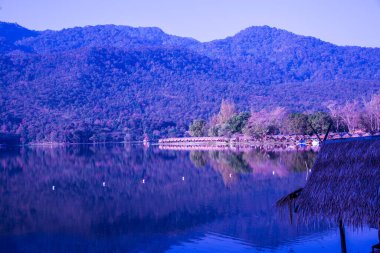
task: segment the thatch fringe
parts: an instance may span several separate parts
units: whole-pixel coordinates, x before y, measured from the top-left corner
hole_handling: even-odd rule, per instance
[[[281,208],[282,208],[289,205],[289,203],[292,203],[301,193],[303,189],[304,188],[300,188],[293,192],[292,192],[289,194],[280,199],[276,202],[276,207]]]
[[[334,222],[341,220],[345,224],[360,227],[364,225],[369,225],[377,228],[380,218],[380,137],[371,137],[367,138],[355,138],[335,141],[328,141],[324,143],[313,167],[311,176],[299,196],[295,201],[298,211],[299,220],[304,223],[308,223],[314,220],[328,220]],[[278,201],[278,206],[284,206],[292,199],[289,195]]]

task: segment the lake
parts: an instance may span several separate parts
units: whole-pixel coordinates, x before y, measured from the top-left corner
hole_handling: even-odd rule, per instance
[[[340,252],[341,248],[338,225],[318,223],[300,224],[295,217],[285,211],[276,209],[276,200],[306,184],[317,153],[309,151],[287,152],[267,152],[259,149],[242,152],[234,151],[180,151],[160,150],[157,146],[146,147],[138,145],[108,144],[104,145],[75,145],[60,147],[25,147],[0,150],[0,252],[288,252]],[[347,252],[370,252],[372,245],[378,242],[378,233],[376,229],[346,227]]]

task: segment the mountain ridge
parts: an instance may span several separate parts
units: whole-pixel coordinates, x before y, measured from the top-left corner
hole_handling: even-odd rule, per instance
[[[20,133],[24,142],[39,141],[65,141],[69,142],[88,141],[121,140],[126,136],[132,139],[141,139],[144,133],[154,138],[166,136],[181,136],[186,132],[191,121],[200,117],[209,118],[218,111],[220,103],[224,98],[234,101],[239,110],[253,110],[268,109],[282,106],[291,111],[305,111],[326,110],[326,104],[330,101],[342,104],[353,99],[368,98],[380,90],[380,48],[342,47],[308,36],[301,36],[279,29],[268,27],[251,27],[225,39],[208,42],[200,42],[193,39],[169,35],[158,28],[138,28],[111,25],[71,28],[59,31],[30,31],[18,25],[0,23],[0,27],[5,27],[0,33],[0,132]]]
[[[305,35],[299,34],[289,31],[285,29],[264,25],[259,26],[253,25],[245,28],[239,31],[234,34],[224,37],[226,38],[214,39],[209,41],[201,42],[195,38],[183,36],[176,35],[165,32],[162,28],[153,26],[147,26],[149,27],[141,26],[137,26],[137,27],[126,25],[105,24],[99,25],[94,25],[78,26],[66,28],[55,30],[51,29],[41,30],[37,30],[29,29],[16,23],[0,21],[0,37],[2,37],[1,32],[1,28],[2,30],[4,25],[13,25],[18,27],[38,34],[41,33],[51,32],[55,33],[75,29],[84,29],[98,27],[115,27],[122,28],[143,29],[141,30],[148,29],[159,30],[160,32],[169,36],[172,36],[180,38],[192,40],[202,44],[205,44],[218,41],[227,39],[248,31],[258,29],[267,29],[276,31],[281,32],[286,32],[286,33],[300,37],[308,38],[312,38],[324,43],[327,43],[334,46],[341,47],[348,47],[370,49],[380,49],[380,47],[371,47],[355,45],[338,45],[331,42],[320,39],[311,35]]]

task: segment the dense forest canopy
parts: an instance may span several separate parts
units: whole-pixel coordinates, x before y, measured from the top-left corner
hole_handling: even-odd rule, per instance
[[[209,119],[218,112],[223,98],[234,102],[238,111],[257,112],[281,107],[290,112],[328,111],[328,106],[333,103],[339,106],[357,99],[359,104],[369,100],[380,88],[380,48],[341,47],[310,37],[296,35],[287,31],[269,27],[251,27],[225,39],[202,43],[190,38],[183,38],[166,34],[160,28],[137,28],[111,25],[80,27],[55,31],[32,31],[15,24],[0,23],[0,132],[21,134],[23,142],[39,142],[43,141],[70,142],[140,140],[145,133],[152,138],[184,135],[192,121],[199,118]]]

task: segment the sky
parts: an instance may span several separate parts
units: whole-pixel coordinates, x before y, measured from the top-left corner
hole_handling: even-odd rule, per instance
[[[251,26],[267,25],[287,30],[298,34],[312,36],[339,45],[352,45],[372,47],[380,47],[380,0],[59,0],[0,0],[0,21],[14,22],[30,29],[41,30],[49,29],[56,30],[78,26],[105,24],[127,25],[138,27],[156,26],[162,29],[167,33],[180,36],[191,37],[201,41],[208,41],[234,35],[241,30]]]

